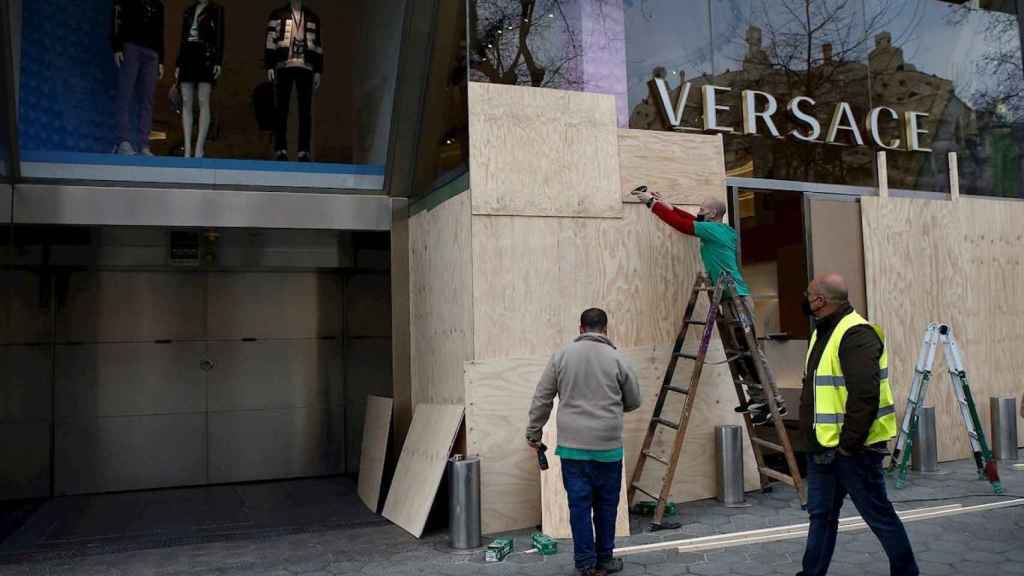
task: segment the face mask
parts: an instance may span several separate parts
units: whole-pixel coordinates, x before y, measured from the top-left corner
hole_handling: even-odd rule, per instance
[[[815,316],[811,306],[810,301],[808,297],[804,297],[804,298],[801,302],[801,309],[804,315],[812,317]]]

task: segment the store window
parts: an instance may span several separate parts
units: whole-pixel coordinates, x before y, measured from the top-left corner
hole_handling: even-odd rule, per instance
[[[322,0],[22,0],[20,35],[47,41],[23,42],[20,57],[20,144],[24,175],[33,177],[301,187],[382,188],[401,30],[404,0],[370,0],[346,2]]]
[[[1020,161],[1024,135],[1024,81],[1018,20],[1010,2],[982,2],[977,9],[974,2],[960,3],[920,0],[893,3],[882,0],[864,0],[868,10],[887,12],[886,32],[874,36],[874,46],[869,55],[872,100],[886,102],[898,111],[913,109],[929,113],[927,141],[932,153],[893,152],[888,155],[889,187],[936,191],[948,190],[948,152],[957,152],[961,193],[998,196],[1022,196]]]

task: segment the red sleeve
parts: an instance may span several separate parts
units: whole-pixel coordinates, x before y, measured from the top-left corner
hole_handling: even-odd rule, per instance
[[[695,220],[694,216],[683,210],[664,204],[660,202],[656,202],[653,206],[652,210],[660,219],[682,233],[690,235],[695,235],[695,230],[694,226]]]

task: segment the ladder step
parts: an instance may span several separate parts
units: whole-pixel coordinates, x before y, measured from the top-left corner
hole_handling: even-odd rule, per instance
[[[686,323],[690,325],[695,325],[706,326],[708,322],[701,320],[688,320]]]
[[[779,452],[786,452],[783,446],[779,444],[764,440],[760,438],[755,437],[751,437],[750,439],[752,443],[761,447],[773,450]]]
[[[651,493],[647,491],[637,484],[633,483],[632,486],[633,489],[640,492],[649,497],[654,499],[656,501],[660,501],[660,495],[651,494]]]
[[[685,395],[689,394],[688,389],[676,386],[670,385],[666,385],[662,387],[666,390],[677,393]]]
[[[668,467],[670,464],[668,461],[653,453],[649,450],[647,450],[642,452],[645,457],[649,458],[658,462]]]
[[[677,354],[676,353],[676,357],[682,358],[690,360],[697,360],[698,356],[690,354],[682,352],[681,352]]]
[[[679,424],[675,422],[670,421],[660,417],[655,417],[657,418],[652,419],[657,423],[670,428],[677,430],[679,430]]]
[[[761,474],[795,487],[795,482],[791,476],[781,473],[769,467],[760,467],[759,471]]]

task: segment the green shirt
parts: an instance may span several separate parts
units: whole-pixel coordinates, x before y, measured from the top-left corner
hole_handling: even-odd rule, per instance
[[[695,235],[700,239],[700,250],[702,260],[712,282],[717,283],[719,276],[724,272],[730,273],[735,283],[738,296],[750,296],[750,291],[741,274],[737,260],[737,236],[735,230],[727,224],[716,222],[694,222]]]
[[[557,446],[554,454],[564,459],[604,462],[616,462],[623,460],[623,448],[619,448],[610,450],[590,450],[569,448],[561,446]]]

